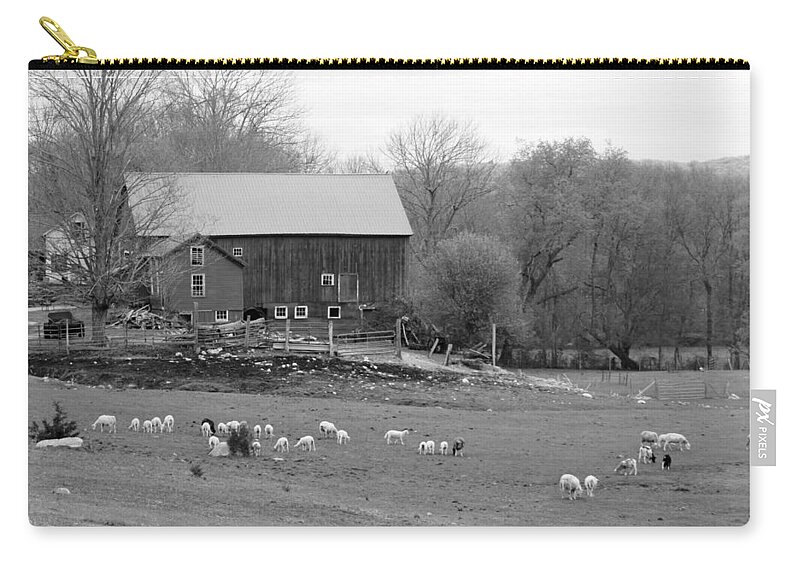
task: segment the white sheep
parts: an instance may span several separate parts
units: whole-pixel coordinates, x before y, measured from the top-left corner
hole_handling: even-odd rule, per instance
[[[403,430],[391,430],[387,431],[383,437],[387,440],[387,444],[395,444],[399,441],[401,445],[404,445],[403,437],[409,433],[410,429],[405,429]]]
[[[254,456],[260,456],[261,452],[261,443],[257,441],[253,441],[251,445]]]
[[[337,443],[341,445],[343,443],[347,444],[349,442],[350,438],[350,437],[347,431],[343,430],[338,430],[337,433]]]
[[[651,447],[648,445],[641,444],[638,455],[638,461],[640,464],[651,463],[655,463],[656,459]]]
[[[425,441],[423,441],[419,443],[418,450],[418,454],[427,454],[427,445]]]
[[[144,433],[151,433],[153,432],[152,421],[150,420],[145,420],[142,424],[142,428]]]
[[[151,422],[152,426],[152,431],[154,432],[157,430],[161,431],[162,429],[162,421],[159,416],[152,418]]]
[[[274,450],[278,450],[282,452],[286,451],[287,453],[288,451],[288,439],[285,437],[280,437],[277,441],[273,448]]]
[[[109,428],[109,433],[116,433],[116,417],[112,415],[100,415],[91,426],[94,431],[99,424],[101,430],[101,434],[104,430],[104,426]]]
[[[138,432],[140,428],[140,422],[139,418],[133,418],[130,425],[129,424],[128,430],[132,430],[136,432]]]
[[[300,438],[294,447],[301,447],[302,450],[309,451],[313,450],[316,451],[315,442],[313,436],[308,435]]]
[[[335,436],[338,430],[332,422],[326,421],[322,421],[319,425],[319,432],[323,437],[327,438],[330,436]]]
[[[648,431],[641,431],[641,444],[643,445],[658,446],[658,435],[656,432]]]
[[[426,454],[428,454],[435,455],[435,442],[429,439],[426,443]]]
[[[457,454],[463,456],[463,451],[465,444],[463,438],[459,437],[455,439],[452,447],[453,455],[456,456]]]
[[[569,474],[565,474],[560,477],[559,486],[562,500],[565,496],[565,492],[567,493],[570,500],[574,500],[582,494],[582,490],[579,479],[573,475]]]
[[[208,422],[204,422],[201,427],[202,435],[207,438],[211,436],[212,435],[211,426]]]
[[[269,424],[265,424],[263,428],[263,432],[265,437],[271,439],[273,436],[274,431],[273,426]]]
[[[594,497],[594,491],[598,483],[598,479],[593,475],[589,475],[585,478],[584,483],[588,497]]]
[[[240,422],[236,420],[232,420],[232,421],[227,422],[226,426],[228,430],[232,432],[234,431],[238,431],[238,430],[240,426]]]
[[[209,449],[213,450],[217,445],[219,445],[220,441],[218,437],[214,435],[213,435],[208,438]]]
[[[258,440],[260,440],[262,433],[262,429],[260,425],[256,424],[253,429],[254,429],[254,437]]]
[[[220,422],[217,427],[217,431],[221,434],[226,435],[224,434],[229,434],[229,430],[226,423]]]
[[[628,458],[621,461],[618,466],[614,470],[614,472],[623,474],[627,477],[632,471],[633,475],[638,475],[637,464],[636,459]]]
[[[659,435],[658,442],[659,446],[665,451],[673,445],[678,445],[680,450],[683,451],[684,447],[688,450],[692,449],[687,439],[682,434],[676,433],[667,433]]]
[[[172,433],[174,426],[174,417],[171,415],[166,415],[160,429],[162,434],[166,428],[168,433]]]
[[[443,440],[440,444],[440,453],[441,455],[445,455],[447,454],[448,446],[448,442]]]

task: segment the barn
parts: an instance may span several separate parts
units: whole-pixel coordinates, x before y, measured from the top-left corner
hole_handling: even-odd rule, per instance
[[[354,319],[407,292],[409,241],[412,231],[391,175],[350,174],[179,173],[171,176],[171,184],[181,195],[183,216],[193,231],[202,235],[211,251],[224,253],[220,262],[230,275],[241,272],[241,310],[244,314],[272,319]],[[209,310],[228,310],[229,321],[238,313],[228,306],[231,299],[216,301],[225,292],[208,287],[203,299]],[[183,290],[191,292],[193,271],[180,267],[174,272]],[[183,258],[190,260],[189,243],[184,243]]]

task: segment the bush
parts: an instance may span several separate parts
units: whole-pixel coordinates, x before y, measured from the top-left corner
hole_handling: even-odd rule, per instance
[[[73,421],[67,421],[66,413],[62,409],[59,402],[54,402],[55,413],[50,424],[47,420],[42,419],[42,426],[41,428],[35,420],[29,429],[29,437],[36,442],[48,439],[59,439],[67,437],[73,437],[78,436],[77,423]]]
[[[245,457],[250,456],[252,439],[251,432],[247,426],[241,426],[236,430],[232,431],[227,442],[231,455],[236,455],[237,452]]]

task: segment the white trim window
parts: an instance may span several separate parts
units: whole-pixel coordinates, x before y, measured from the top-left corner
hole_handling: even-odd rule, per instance
[[[191,297],[205,297],[205,274],[191,274]]]
[[[303,319],[308,318],[308,307],[306,306],[296,306],[294,310],[294,318],[297,319]]]
[[[324,286],[334,286],[334,274],[326,273],[322,273],[321,276],[321,285]]]
[[[274,319],[288,319],[288,306],[276,306],[274,309]]]
[[[328,306],[327,311],[328,319],[341,319],[341,306]]]
[[[241,247],[233,247],[232,250],[232,255],[235,257],[242,257],[243,253],[243,248]]]
[[[219,323],[220,322],[228,322],[228,310],[216,310],[215,313],[215,322]]]
[[[204,246],[190,246],[190,266],[204,266]]]

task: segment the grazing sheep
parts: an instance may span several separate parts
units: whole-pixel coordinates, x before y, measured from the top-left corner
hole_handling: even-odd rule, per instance
[[[136,432],[138,432],[140,428],[140,422],[139,418],[133,418],[130,425],[129,424],[128,430],[132,430]]]
[[[582,494],[582,489],[578,478],[570,474],[565,474],[560,477],[559,486],[562,500],[565,497],[564,492],[568,493],[569,500],[574,500]]]
[[[441,455],[445,455],[447,454],[448,446],[448,442],[443,440],[440,444],[440,453]]]
[[[91,426],[94,431],[99,424],[102,434],[104,427],[108,427],[110,433],[116,433],[116,420],[115,416],[111,415],[100,415]]]
[[[213,450],[217,445],[219,445],[220,441],[218,437],[214,435],[213,435],[208,438],[209,448]]]
[[[426,454],[428,454],[435,455],[435,442],[429,439],[426,443]]]
[[[337,433],[337,443],[341,445],[343,443],[347,444],[349,442],[350,438],[349,434],[344,430],[338,430]]]
[[[203,422],[201,429],[202,433],[203,436],[207,438],[211,436],[214,432],[212,430],[212,425],[207,422]]]
[[[155,417],[151,420],[152,427],[153,433],[157,430],[161,431],[162,429],[162,421],[159,416]]]
[[[650,463],[655,463],[656,461],[655,455],[652,450],[650,446],[642,444],[639,450],[638,458],[639,464]]]
[[[253,429],[254,429],[254,436],[256,439],[260,439],[262,434],[262,429],[260,425],[256,424]]]
[[[621,461],[619,465],[614,469],[614,472],[623,474],[627,477],[632,471],[634,476],[638,474],[636,459],[628,458]]]
[[[301,447],[302,450],[309,451],[313,450],[316,451],[315,442],[313,436],[308,435],[300,438],[294,447]]]
[[[588,475],[585,479],[584,483],[588,497],[594,497],[594,491],[598,483],[598,479],[592,475]]]
[[[261,452],[261,446],[260,442],[256,441],[255,441],[253,442],[252,442],[251,446],[254,456],[260,456]]]
[[[425,441],[419,443],[418,450],[418,454],[427,454],[427,445]]]
[[[455,439],[453,444],[452,451],[454,456],[459,455],[463,456],[463,451],[465,443],[463,438],[459,437]]]
[[[277,441],[273,449],[276,450],[283,452],[285,451],[288,452],[288,440],[286,437],[282,437],[277,440]]]
[[[238,431],[241,422],[234,420],[227,422],[226,426],[229,431]]]
[[[174,417],[171,415],[166,415],[160,429],[161,433],[163,433],[165,428],[168,433],[172,433],[174,426]]]
[[[403,437],[409,433],[410,429],[405,429],[401,431],[397,430],[391,430],[387,431],[383,437],[387,440],[387,444],[395,444],[398,440],[402,446],[403,444],[404,446]]]
[[[217,431],[218,431],[223,435],[229,434],[229,430],[226,424],[221,422],[220,422],[217,427]]]
[[[676,433],[667,433],[665,434],[659,435],[658,442],[659,447],[661,447],[665,452],[669,446],[670,450],[672,445],[679,445],[680,452],[684,450],[684,445],[687,450],[692,449],[687,439],[682,434]]]
[[[332,422],[322,421],[319,425],[319,432],[323,437],[327,438],[330,436],[335,436],[338,430]]]
[[[269,424],[265,424],[263,428],[264,436],[271,439],[273,436],[273,426]]]
[[[658,446],[658,434],[654,432],[650,431],[641,431],[641,444],[645,445]]]
[[[210,428],[211,435],[215,435],[216,434],[216,430],[214,421],[208,418],[204,418],[201,422],[201,424],[208,424]]]
[[[662,470],[670,470],[671,466],[671,457],[669,454],[665,454],[663,458],[662,459]]]
[[[145,420],[142,424],[142,428],[144,433],[152,433],[153,429],[151,420]]]

